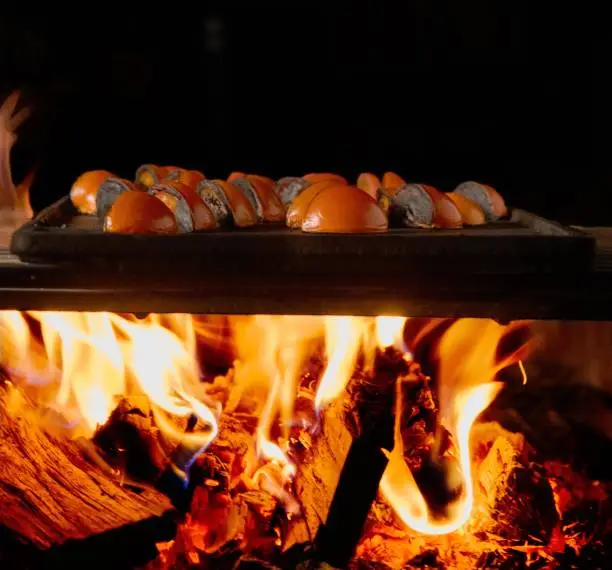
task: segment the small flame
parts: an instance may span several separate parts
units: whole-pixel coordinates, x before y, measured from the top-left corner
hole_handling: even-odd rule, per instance
[[[442,517],[431,509],[404,459],[404,445],[400,429],[403,409],[402,392],[399,382],[396,397],[396,406],[394,448],[387,454],[389,461],[381,482],[381,492],[405,525],[421,533],[431,535],[447,534],[461,529],[470,519],[474,502],[474,489],[472,479],[470,436],[472,427],[480,415],[496,397],[503,385],[494,381],[497,372],[512,363],[518,362],[517,352],[499,362],[495,360],[499,342],[508,328],[487,320],[462,319],[453,324],[444,335],[439,346],[440,365],[438,390],[440,414],[440,424],[446,428],[454,438],[458,458],[456,462],[459,469],[461,480],[459,484],[446,478],[445,484],[461,490],[459,496],[449,502]]]
[[[365,336],[368,331],[368,320],[363,318],[342,316],[325,318],[325,330],[326,352],[328,360],[327,366],[321,379],[315,397],[315,407],[319,412],[342,393],[351,377]]]
[[[259,419],[255,434],[255,442],[259,463],[251,466],[253,483],[278,498],[288,514],[295,514],[300,508],[284,486],[294,478],[297,468],[287,454],[289,429],[293,422],[300,372],[310,344],[322,335],[322,322],[320,318],[300,316],[269,316],[259,315],[236,323],[234,331],[238,360],[235,364],[234,389],[242,397],[250,393],[262,393],[258,401],[264,403],[258,411]],[[278,425],[280,433],[276,438],[272,433]]]
[[[30,203],[29,192],[36,171],[31,171],[19,185],[14,185],[10,158],[12,149],[17,139],[16,131],[29,115],[30,111],[26,106],[17,111],[20,94],[16,90],[0,105],[0,245],[7,246],[11,235],[20,225],[32,217],[33,213]]]
[[[394,346],[400,350],[405,350],[405,344],[403,336],[404,327],[407,319],[405,317],[389,316],[378,316],[375,321],[376,331],[376,337],[378,345],[383,348]]]

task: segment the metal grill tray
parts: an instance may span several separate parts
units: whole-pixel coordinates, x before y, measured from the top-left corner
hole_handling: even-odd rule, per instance
[[[168,236],[107,234],[103,232],[98,218],[80,215],[66,196],[43,211],[32,221],[25,224],[12,236],[11,251],[23,261],[41,263],[91,264],[124,271],[171,269],[205,278],[208,271],[218,274],[243,274],[268,272],[281,278],[283,274],[294,276],[369,275],[387,276],[391,279],[408,277],[416,272],[476,274],[560,273],[593,271],[596,241],[578,230],[567,228],[522,210],[514,209],[508,219],[481,226],[456,230],[426,229],[393,229],[383,234],[308,234],[275,225]]]

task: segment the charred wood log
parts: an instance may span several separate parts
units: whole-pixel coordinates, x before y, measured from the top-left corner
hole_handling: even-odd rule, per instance
[[[125,398],[121,399],[105,424],[99,427],[93,437],[94,443],[106,453],[107,459],[116,469],[123,471],[138,479],[152,482],[156,479],[167,464],[167,453],[163,450],[160,440],[158,431],[155,427],[150,414],[148,401],[143,398]]]
[[[541,458],[559,460],[571,464],[576,470],[587,472],[593,479],[612,480],[612,466],[607,459],[612,451],[612,396],[605,391],[567,377],[568,371],[548,364],[545,369],[528,370],[529,382],[524,386],[505,389],[484,414],[483,419],[499,422],[507,430],[524,434],[527,440],[538,452]]]
[[[502,540],[505,546],[530,543],[548,544],[559,519],[552,488],[542,466],[534,460],[536,456],[535,452],[526,442],[522,435],[507,432],[497,424],[485,424],[476,425],[474,438],[485,442],[485,434],[489,435],[488,451],[485,457],[476,467],[476,495],[479,505],[489,513],[493,524],[488,528],[488,532]]]
[[[372,373],[356,373],[350,382],[346,396],[335,401],[325,410],[321,419],[320,431],[312,438],[312,442],[306,442],[298,461],[298,472],[295,479],[295,493],[302,505],[302,516],[291,522],[284,546],[288,549],[314,540],[318,560],[336,567],[346,567],[353,555],[372,504],[375,499],[387,460],[381,449],[390,449],[393,445],[393,396],[397,378],[409,373],[409,365],[398,351],[388,350],[378,354]]]
[[[287,549],[297,544],[312,543],[320,527],[327,519],[334,493],[338,485],[341,472],[353,440],[346,424],[345,411],[346,401],[338,399],[327,408],[317,434],[310,438],[308,434],[303,434],[299,442],[304,446],[303,456],[298,463],[298,470],[295,478],[294,493],[302,509],[299,517],[290,522],[284,544]]]
[[[148,570],[192,568],[195,564],[198,568],[224,569],[268,567],[263,561],[273,562],[278,557],[281,520],[284,516],[278,500],[268,492],[254,487],[254,482],[244,475],[248,462],[254,460],[253,433],[257,419],[246,415],[228,413],[221,418],[218,437],[196,461],[191,470],[190,476],[193,494],[189,515],[179,528],[176,537],[167,544],[161,546],[160,557],[148,566]]]
[[[33,405],[11,384],[2,384],[0,390],[0,558],[5,567],[54,567],[81,555],[86,547],[88,560],[105,561],[122,551],[119,545],[131,542],[129,559],[151,556],[156,542],[171,535],[175,527],[173,511],[167,497],[152,488],[122,486],[116,474],[87,457],[81,445],[64,437],[57,437],[39,425]]]
[[[201,451],[200,445],[191,441],[187,434],[209,428],[199,424],[197,417],[193,415],[173,419],[176,428],[186,434],[183,439],[174,437],[170,439],[163,438],[155,424],[154,416],[151,412],[148,400],[145,396],[133,397],[121,399],[105,424],[97,429],[93,439],[94,443],[104,451],[106,460],[117,470],[139,480],[153,483],[157,489],[169,497],[174,507],[183,512],[188,511],[191,502],[194,486],[190,484],[190,474],[191,466]]]
[[[426,537],[407,528],[398,520],[390,507],[384,501],[377,501],[370,513],[364,534],[351,568],[358,569],[376,568],[383,570],[411,568],[494,568],[499,563],[510,564],[525,559],[525,553],[519,550],[525,545],[541,546],[543,553],[553,538],[559,521],[550,484],[542,474],[542,469],[532,462],[531,450],[521,435],[508,433],[497,424],[485,424],[476,426],[474,437],[476,444],[474,478],[476,507],[469,527],[465,532],[448,535]]]

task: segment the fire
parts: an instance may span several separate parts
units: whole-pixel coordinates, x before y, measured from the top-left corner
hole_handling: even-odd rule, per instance
[[[398,383],[396,400],[394,448],[388,453],[389,463],[381,482],[381,491],[405,525],[423,534],[434,535],[449,534],[462,528],[470,519],[474,503],[474,488],[472,478],[472,455],[470,445],[470,438],[472,427],[479,416],[495,398],[502,387],[501,383],[495,381],[496,374],[508,365],[519,361],[517,353],[498,361],[496,355],[500,341],[508,329],[490,320],[463,319],[453,324],[443,337],[439,346],[440,367],[438,381],[438,390],[440,413],[439,425],[447,429],[454,440],[457,457],[442,458],[437,452],[440,442],[434,447],[433,467],[442,471],[443,479],[442,484],[446,491],[459,491],[454,499],[444,505],[444,512],[435,512],[430,506],[413,475],[404,460],[404,446],[400,429],[403,408],[401,396],[401,387]],[[445,459],[447,465],[451,469],[444,470]]]
[[[34,170],[17,186],[13,181],[10,158],[11,151],[17,139],[16,131],[28,116],[30,112],[27,107],[22,107],[18,112],[19,93],[14,91],[0,106],[0,245],[6,245],[11,234],[15,230],[24,222],[32,217],[32,212],[29,197],[29,189],[32,183],[34,175]]]
[[[403,352],[407,352],[403,336],[403,332],[406,321],[406,317],[384,316],[377,317],[375,322],[376,330],[376,338],[378,346],[384,348],[394,346]]]
[[[307,354],[307,346],[319,336],[321,329],[321,323],[317,318],[297,316],[256,316],[237,321],[234,333],[238,359],[235,365],[234,381],[240,394],[252,391],[263,391],[264,395],[261,399],[260,420],[256,431],[257,449],[260,457],[278,462],[291,474],[294,468],[282,449],[270,440],[272,430],[279,419],[282,439],[286,441],[293,418],[293,408],[297,393],[297,385],[302,363]]]
[[[0,311],[0,335],[3,341],[0,363],[13,381],[48,409],[55,411],[54,418],[75,435],[91,436],[110,416],[120,397],[135,393],[147,394],[158,427],[169,440],[189,446],[193,449],[193,457],[185,459],[184,469],[216,436],[218,411],[203,392],[195,351],[195,333],[191,315],[177,315],[167,317],[151,316],[141,321],[107,313],[30,312]],[[171,420],[172,415],[176,418],[195,416],[208,429],[189,434],[181,432]],[[39,328],[40,335],[34,335],[33,328]]]
[[[325,330],[326,350],[328,361],[327,367],[319,384],[315,398],[315,408],[319,411],[338,396],[344,389],[349,380],[354,369],[360,348],[367,330],[367,320],[355,317],[328,317],[325,322]]]
[[[267,491],[283,504],[289,515],[297,515],[300,509],[290,490],[298,468],[292,459],[290,429],[297,424],[295,404],[299,395],[301,374],[307,359],[317,352],[325,355],[324,367],[312,398],[313,424],[299,426],[315,436],[326,407],[345,391],[357,367],[371,368],[376,350],[392,347],[402,352],[409,363],[412,359],[404,339],[405,317],[347,317],[270,316],[236,317],[230,319],[236,358],[231,371],[232,398],[222,404],[210,395],[211,382],[203,381],[198,354],[198,341],[213,334],[198,318],[188,315],[151,315],[141,320],[131,316],[106,313],[32,312],[0,311],[0,336],[3,340],[0,365],[10,380],[51,414],[44,415],[44,421],[58,423],[73,436],[91,436],[106,422],[122,397],[133,395],[146,396],[156,424],[163,436],[181,447],[180,457],[169,458],[185,474],[193,462],[217,436],[223,411],[230,412],[246,400],[254,404],[258,422],[253,434],[253,451],[244,475],[249,484]],[[499,359],[497,355],[502,338],[509,329],[491,321],[462,319],[449,326],[438,346],[437,396],[439,401],[438,440],[431,455],[431,468],[438,472],[443,490],[452,492],[442,505],[434,505],[404,461],[405,446],[400,429],[404,408],[401,380],[396,387],[394,448],[386,452],[389,462],[379,489],[404,525],[424,535],[444,535],[459,530],[469,522],[474,506],[470,437],[474,423],[503,387],[496,379],[497,373],[510,364],[519,362],[517,352]],[[186,418],[197,419],[198,429],[187,433],[184,428]],[[443,438],[450,435],[451,445],[443,447]]]

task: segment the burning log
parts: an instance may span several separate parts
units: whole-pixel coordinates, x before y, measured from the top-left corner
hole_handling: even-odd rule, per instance
[[[527,485],[520,475],[527,464],[522,438],[505,432],[497,426],[488,425],[478,427],[487,441],[482,443],[484,455],[478,464],[474,479],[477,491],[479,507],[463,532],[437,536],[418,534],[401,524],[389,506],[381,500],[376,502],[369,516],[352,568],[363,570],[386,570],[402,568],[497,568],[500,561],[523,559],[525,554],[512,547],[535,543],[544,546],[552,535],[557,519],[550,487],[536,484]],[[529,534],[537,530],[535,537]]]
[[[398,351],[389,349],[377,354],[373,370],[369,373],[356,373],[350,382],[346,396],[338,399],[324,410],[319,431],[311,441],[301,442],[304,448],[297,462],[298,470],[295,481],[295,492],[302,506],[302,516],[291,522],[285,541],[285,548],[314,541],[318,559],[339,568],[345,567],[353,556],[369,511],[378,491],[379,483],[388,461],[381,450],[393,447],[393,395],[397,377],[411,373],[409,365]]]
[[[183,418],[185,437],[176,441],[168,441],[161,437],[145,397],[137,398],[121,398],[105,424],[97,429],[93,440],[105,453],[106,458],[119,473],[126,473],[140,481],[146,481],[155,485],[156,489],[168,496],[174,507],[183,512],[189,509],[193,489],[189,484],[189,467],[200,452],[201,442],[190,442],[188,437],[198,423],[197,417],[192,415]]]
[[[371,511],[353,564],[355,568],[384,570],[399,568],[495,568],[508,559],[521,560],[525,558],[524,544],[537,545],[545,554],[547,549],[554,550],[554,537],[559,521],[550,484],[533,461],[533,453],[520,434],[512,434],[502,429],[497,423],[479,424],[474,430],[473,439],[477,443],[474,479],[477,508],[462,532],[436,536],[416,533],[401,524],[389,506],[384,501],[377,501]]]
[[[290,548],[296,544],[305,544],[313,541],[319,528],[326,520],[339,479],[343,464],[348,454],[353,439],[346,423],[347,402],[343,399],[339,398],[326,409],[319,431],[314,436],[308,432],[302,433],[298,444],[303,447],[303,456],[298,464],[294,488],[301,507],[301,516],[290,524],[285,541],[285,547]]]
[[[7,382],[0,385],[0,540],[0,560],[8,567],[57,567],[64,563],[67,567],[86,552],[88,559],[105,560],[113,567],[120,562],[112,560],[113,556],[119,556],[122,564],[142,563],[154,555],[155,542],[166,539],[175,531],[174,513],[169,501],[163,494],[151,488],[123,485],[109,467],[105,468],[78,442],[59,437],[42,428],[32,405],[17,389]],[[120,547],[129,543],[128,553]]]
[[[98,428],[93,438],[94,443],[105,451],[109,459],[117,469],[128,473],[137,479],[152,482],[157,478],[167,463],[166,455],[159,440],[158,431],[155,427],[149,412],[149,404],[145,397],[137,398],[122,398],[104,425]]]
[[[243,413],[228,413],[221,419],[218,437],[193,465],[190,476],[193,494],[190,511],[183,524],[179,527],[176,538],[166,544],[160,544],[160,557],[146,568],[150,570],[190,567],[197,564],[199,568],[267,568],[266,564],[256,565],[258,560],[273,560],[279,555],[280,529],[284,515],[278,499],[266,491],[258,488],[246,474],[248,464],[254,460],[253,437],[257,418]]]
[[[477,490],[481,509],[486,508],[492,524],[489,529],[490,533],[504,540],[504,545],[523,544],[532,541],[542,544],[548,544],[559,519],[551,486],[542,468],[537,465],[535,451],[529,447],[522,435],[507,432],[496,423],[486,423],[476,426],[474,436],[488,452],[482,461],[477,464],[476,475]]]

